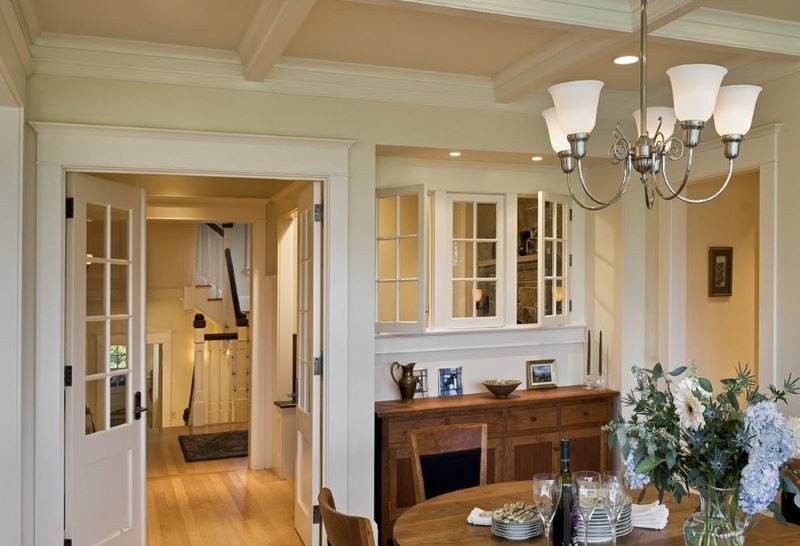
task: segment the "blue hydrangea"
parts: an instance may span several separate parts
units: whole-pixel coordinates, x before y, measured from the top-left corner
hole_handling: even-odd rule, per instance
[[[769,464],[760,464],[756,461],[752,461],[745,466],[742,472],[739,493],[739,508],[746,513],[752,515],[765,510],[774,500],[778,490],[780,481],[779,469]]]
[[[763,465],[770,465],[777,469],[791,458],[795,450],[795,442],[790,424],[787,418],[779,412],[775,403],[768,401],[763,401],[749,407],[745,413],[745,428],[749,437],[745,447],[748,454],[748,460],[751,464],[756,461]]]
[[[650,483],[650,477],[645,474],[640,474],[635,471],[636,465],[633,456],[632,450],[624,461],[625,471],[625,476],[631,489],[642,489]]]

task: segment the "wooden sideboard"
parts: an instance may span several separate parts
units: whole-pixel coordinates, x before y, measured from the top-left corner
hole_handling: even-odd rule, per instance
[[[412,401],[384,401],[376,403],[376,441],[375,516],[380,528],[380,545],[387,546],[394,523],[403,512],[415,504],[410,445],[407,433],[411,429],[437,425],[465,423],[486,423],[488,427],[487,483],[530,480],[536,472],[558,471],[560,438],[567,437],[571,442],[571,470],[607,470],[611,465],[606,435],[601,429],[613,416],[619,393],[615,391],[586,391],[577,386],[541,390],[517,391],[508,399],[498,399],[489,393],[447,397],[416,399]]]

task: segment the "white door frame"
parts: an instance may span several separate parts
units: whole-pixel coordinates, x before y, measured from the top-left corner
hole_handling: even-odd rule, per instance
[[[735,161],[736,172],[755,170],[759,171],[759,282],[758,291],[759,313],[759,383],[764,386],[781,380],[778,376],[777,283],[778,158],[779,140],[782,124],[773,124],[753,129],[748,135],[742,147],[742,155]],[[659,303],[659,358],[670,367],[686,364],[687,354],[687,311],[686,298],[687,276],[687,239],[693,235],[687,232],[686,207],[695,206],[676,201],[659,203],[659,276],[660,280]],[[727,164],[720,141],[700,146],[695,158],[692,176],[694,181],[727,175]]]
[[[155,344],[161,345],[159,372],[162,378],[161,388],[159,391],[159,402],[161,410],[161,415],[156,416],[160,423],[156,428],[164,428],[173,426],[170,413],[172,384],[171,386],[172,351],[173,331],[169,330],[155,330],[146,332],[146,345]],[[154,373],[154,383],[156,379]]]
[[[66,173],[70,171],[201,175],[322,181],[326,210],[323,232],[323,349],[328,369],[336,372],[323,375],[323,401],[322,476],[325,485],[335,490],[339,498],[348,499],[347,427],[348,389],[346,369],[348,365],[348,322],[338,319],[348,310],[348,155],[353,141],[53,123],[32,122],[37,135],[36,258],[35,442],[34,471],[35,480],[34,507],[35,545],[50,546],[63,542],[64,465],[64,418],[65,232],[64,210]]]

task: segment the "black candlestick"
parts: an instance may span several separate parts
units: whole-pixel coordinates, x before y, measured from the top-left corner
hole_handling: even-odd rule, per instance
[[[586,371],[586,375],[590,375],[591,373],[591,332],[589,329],[588,333],[587,346],[587,358]]]
[[[598,372],[602,377],[603,371],[603,342],[602,335],[603,337],[602,330],[601,330],[599,334],[599,365]]]

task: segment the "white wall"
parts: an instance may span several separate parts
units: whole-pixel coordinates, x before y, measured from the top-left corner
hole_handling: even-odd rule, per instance
[[[734,376],[738,364],[751,366],[757,377],[758,271],[758,206],[759,192],[757,171],[735,176],[725,193],[710,203],[699,207],[690,207],[687,214],[689,238],[687,248],[687,359],[696,361],[699,374],[709,378],[717,386],[720,379]],[[708,297],[708,251],[712,246],[733,248],[733,272],[732,297]],[[689,195],[696,198],[711,194],[719,187],[721,180],[713,180],[691,186]]]

